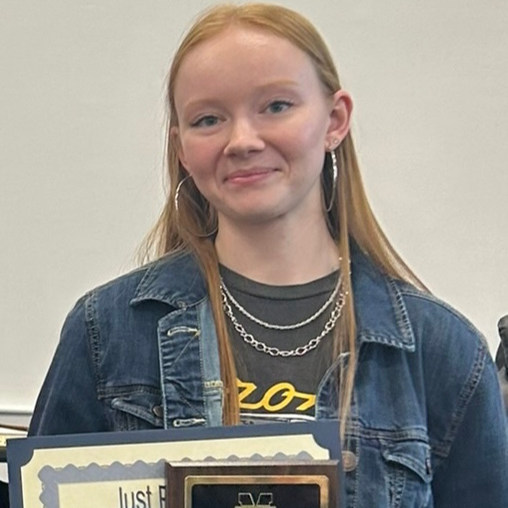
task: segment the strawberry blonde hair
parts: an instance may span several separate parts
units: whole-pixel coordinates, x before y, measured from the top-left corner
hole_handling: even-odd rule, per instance
[[[144,259],[149,260],[179,250],[191,251],[198,261],[205,277],[215,322],[219,348],[221,376],[224,388],[223,423],[227,425],[239,424],[239,407],[235,366],[222,304],[218,261],[212,237],[206,235],[216,227],[216,215],[190,179],[181,188],[178,198],[178,211],[175,207],[176,186],[188,175],[178,160],[178,147],[170,134],[171,128],[178,125],[174,95],[175,85],[182,62],[190,51],[232,26],[237,26],[264,31],[287,40],[306,53],[311,60],[326,93],[332,95],[341,88],[338,74],[329,50],[314,26],[299,13],[281,6],[259,3],[249,3],[241,5],[218,5],[202,13],[185,35],[174,56],[168,78],[167,95],[169,111],[166,144],[166,161],[169,180],[169,192],[162,212],[144,245]],[[337,187],[332,209],[327,214],[328,226],[340,252],[343,289],[348,295],[340,325],[335,328],[335,354],[347,357],[338,380],[340,396],[339,416],[341,420],[341,435],[344,436],[352,397],[356,363],[356,329],[353,291],[350,272],[350,244],[351,240],[386,274],[424,288],[424,286],[403,261],[389,242],[379,225],[371,209],[364,188],[351,134],[349,132],[335,151],[339,168]],[[330,197],[331,183],[322,177],[324,194]],[[323,174],[328,173],[330,161],[327,154]]]

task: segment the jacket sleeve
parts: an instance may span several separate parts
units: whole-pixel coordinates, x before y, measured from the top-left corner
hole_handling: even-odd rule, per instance
[[[433,484],[435,508],[479,508],[496,508],[508,506],[508,428],[495,367],[487,351],[485,367],[459,426],[448,457],[435,472]]]
[[[29,435],[48,435],[93,432],[99,432],[107,430],[107,423],[102,405],[97,396],[96,381],[96,373],[92,349],[87,332],[86,313],[87,296],[80,300],[69,314],[64,324],[57,349],[39,395],[29,429]]]

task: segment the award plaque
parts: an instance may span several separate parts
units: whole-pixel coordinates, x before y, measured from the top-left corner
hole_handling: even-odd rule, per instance
[[[190,506],[214,506],[203,504],[203,497],[218,498],[218,493],[232,491],[233,506],[281,506],[279,500],[281,488],[287,490],[292,486],[297,497],[312,496],[316,503],[305,507],[320,506],[322,500],[330,499],[334,488],[334,473],[326,480],[325,469],[312,469],[313,465],[332,460],[338,461],[339,478],[342,478],[340,441],[338,421],[329,420],[317,422],[219,427],[204,427],[184,429],[32,437],[7,440],[7,451],[11,508],[169,508],[167,486],[167,463],[189,465],[204,464],[216,468],[193,470],[192,475],[199,476],[195,486],[187,487],[195,497],[195,503],[190,496]],[[239,474],[247,477],[287,475],[314,475],[313,482],[304,478],[281,481],[279,488],[273,478],[249,482],[253,489],[233,490],[235,485],[244,485],[247,481],[238,478]],[[179,466],[174,467],[183,479],[180,488],[170,489],[173,494],[181,493],[175,505],[183,506],[186,471]],[[204,476],[235,476],[232,480],[225,479],[220,483],[207,481]],[[261,463],[274,466],[260,471],[256,466]],[[292,469],[297,462],[307,464],[303,469]],[[234,466],[221,471],[222,464]],[[251,468],[242,470],[243,465]],[[339,497],[344,500],[341,490]]]
[[[339,462],[334,460],[324,461],[284,462],[179,462],[166,464],[166,478],[167,508],[339,508]]]

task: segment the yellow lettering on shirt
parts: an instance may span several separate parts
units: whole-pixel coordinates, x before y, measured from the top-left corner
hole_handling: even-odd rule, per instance
[[[294,399],[298,399],[302,401],[296,408],[297,411],[305,411],[314,406],[316,397],[312,394],[298,392],[294,386],[288,382],[280,382],[275,384],[267,390],[257,402],[247,402],[245,401],[250,395],[255,394],[258,388],[254,383],[248,382],[244,382],[237,378],[237,385],[239,389],[239,405],[240,409],[249,410],[254,410],[263,409],[269,412],[279,412],[286,408]],[[279,399],[275,396],[279,396],[280,400],[276,402]]]

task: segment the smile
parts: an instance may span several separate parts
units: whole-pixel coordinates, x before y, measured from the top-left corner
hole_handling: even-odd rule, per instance
[[[225,182],[228,183],[240,185],[245,185],[259,182],[263,181],[272,175],[278,170],[269,168],[251,168],[253,169],[239,170],[234,172],[230,174],[225,178]]]

